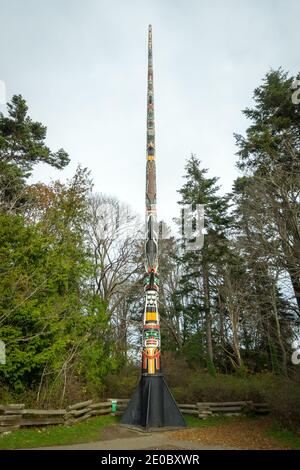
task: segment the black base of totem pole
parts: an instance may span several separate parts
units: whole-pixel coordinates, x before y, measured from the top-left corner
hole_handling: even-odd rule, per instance
[[[137,387],[121,419],[121,425],[146,431],[153,431],[158,430],[179,428],[186,427],[184,419],[165,381],[163,374],[143,374]]]

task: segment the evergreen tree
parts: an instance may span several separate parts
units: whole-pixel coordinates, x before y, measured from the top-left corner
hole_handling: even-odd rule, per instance
[[[244,179],[242,186],[238,181],[239,190],[243,190],[245,197],[255,210],[255,223],[251,227],[258,233],[263,233],[264,243],[268,245],[269,254],[289,273],[298,308],[298,315],[300,315],[300,232],[299,228],[300,212],[300,108],[292,102],[292,84],[294,79],[280,69],[276,71],[270,71],[265,77],[261,86],[254,90],[254,108],[246,108],[243,112],[246,117],[252,121],[246,132],[246,136],[236,135],[239,159],[238,166],[249,179]],[[264,220],[263,231],[261,227],[260,220]]]
[[[10,209],[18,207],[25,203],[24,189],[26,180],[30,175],[34,166],[38,163],[45,163],[59,169],[64,168],[69,162],[69,158],[67,153],[63,149],[53,152],[46,146],[45,142],[47,129],[40,122],[34,121],[28,116],[28,107],[21,95],[14,95],[10,103],[7,104],[8,112],[7,116],[0,112],[0,207]]]
[[[198,305],[198,319],[202,325],[204,320],[205,327],[205,336],[206,360],[207,366],[211,373],[215,373],[214,355],[213,346],[213,333],[214,317],[212,283],[212,279],[214,266],[225,254],[227,250],[227,246],[226,231],[229,223],[228,210],[228,203],[226,199],[218,195],[219,188],[217,185],[218,178],[213,177],[211,178],[207,177],[207,169],[202,168],[199,160],[193,154],[186,164],[185,185],[178,191],[181,196],[180,205],[204,205],[205,229],[204,244],[202,250],[186,251],[182,258],[182,262],[185,266],[186,273],[182,279],[182,284],[185,294],[189,297],[192,292],[193,302],[188,301],[187,310],[195,310],[195,306]]]

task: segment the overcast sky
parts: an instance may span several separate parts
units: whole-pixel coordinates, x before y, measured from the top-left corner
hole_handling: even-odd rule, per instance
[[[142,214],[144,209],[146,118],[147,30],[149,22],[153,27],[153,41],[158,194],[158,217],[169,220],[176,215],[177,190],[182,186],[185,161],[192,151],[200,158],[211,176],[218,176],[224,192],[230,191],[233,180],[237,175],[233,132],[244,133],[247,123],[240,110],[251,104],[253,91],[268,70],[281,66],[293,75],[299,71],[300,0],[282,0],[106,0],[0,0],[0,78],[6,85],[7,101],[14,94],[21,94],[28,101],[30,116],[48,127],[47,144],[54,150],[63,147],[70,155],[72,163],[62,172],[42,165],[35,169],[33,180],[46,182],[59,178],[63,180],[72,176],[78,163],[90,168],[96,190],[116,196]],[[6,108],[0,104],[1,112]]]

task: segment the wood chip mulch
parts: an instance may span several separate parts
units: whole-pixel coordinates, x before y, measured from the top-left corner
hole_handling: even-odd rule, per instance
[[[197,442],[202,445],[221,445],[225,447],[248,450],[288,450],[289,448],[271,437],[265,436],[265,431],[270,428],[272,423],[269,418],[263,418],[255,420],[251,420],[243,418],[238,418],[226,423],[218,425],[199,428],[189,428],[185,430],[175,431],[168,433],[171,439]]]

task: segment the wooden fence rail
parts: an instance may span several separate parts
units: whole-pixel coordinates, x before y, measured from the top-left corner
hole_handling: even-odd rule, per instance
[[[265,414],[269,412],[267,404],[263,403],[255,403],[251,401],[241,401],[239,402],[199,402],[193,405],[187,404],[180,404],[178,405],[181,412],[185,414],[198,416],[200,419],[204,419],[210,416],[217,415],[237,416],[248,412],[253,412],[257,414]]]
[[[15,430],[21,427],[57,425],[57,424],[72,425],[88,419],[93,416],[106,415],[110,414],[117,415],[122,415],[126,408],[129,401],[128,399],[116,399],[110,398],[103,402],[96,402],[90,400],[70,405],[65,409],[40,410],[36,409],[26,409],[24,404],[18,404],[0,405],[0,433]],[[182,414],[193,415],[203,419],[213,415],[225,414],[226,415],[239,415],[248,411],[264,414],[269,412],[267,404],[261,403],[255,403],[251,401],[241,401],[239,402],[199,402],[195,404],[179,404],[178,406]],[[112,401],[117,401],[117,408],[116,412],[112,413]]]

